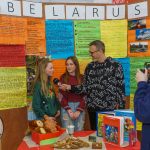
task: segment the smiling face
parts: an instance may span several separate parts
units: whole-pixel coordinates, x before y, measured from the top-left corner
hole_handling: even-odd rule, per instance
[[[70,75],[75,75],[76,66],[75,66],[74,62],[70,59],[69,58],[66,62],[66,66],[67,70]]]
[[[46,67],[45,70],[45,71],[48,76],[52,76],[54,71],[53,64],[50,62],[49,62]]]

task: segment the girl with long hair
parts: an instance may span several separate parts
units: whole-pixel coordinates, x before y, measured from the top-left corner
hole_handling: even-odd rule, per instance
[[[60,106],[59,102],[56,97],[52,82],[51,80],[54,70],[52,62],[47,58],[43,58],[38,64],[37,72],[36,74],[34,86],[33,95],[33,99],[32,104],[33,110],[36,115],[37,119],[50,119],[50,118],[55,120],[60,114]]]
[[[80,95],[72,93],[68,91],[64,91],[60,90],[61,94],[62,94],[61,105],[62,106],[61,111],[61,122],[63,127],[66,128],[67,128],[68,125],[74,125],[75,127],[75,131],[78,131],[83,130],[84,125],[85,113],[84,111],[85,105],[84,95]],[[60,83],[65,84],[73,85],[77,85],[81,84],[81,83],[83,79],[83,75],[80,74],[79,63],[76,57],[72,56],[71,56],[67,58],[65,63],[66,65],[66,69],[65,73],[61,76],[60,81]]]

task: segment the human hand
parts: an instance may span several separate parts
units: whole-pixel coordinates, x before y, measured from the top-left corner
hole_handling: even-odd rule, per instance
[[[55,120],[55,117],[51,117],[47,115],[44,115],[44,119],[47,120],[51,120],[51,119]]]
[[[67,110],[67,111],[71,119],[73,119],[74,115],[73,111],[70,109]]]
[[[63,90],[64,91],[71,90],[71,85],[64,84],[60,84],[62,85],[59,85],[59,89]]]
[[[138,69],[137,68],[136,79],[137,82],[143,81],[146,81],[147,83],[148,77],[148,73],[147,69],[145,69],[145,73],[144,73]]]
[[[79,117],[80,113],[80,111],[75,111],[77,112],[74,112],[73,118],[76,119]]]
[[[62,101],[63,97],[63,95],[59,92],[58,91],[57,98],[59,101],[60,103]]]
[[[59,117],[60,115],[60,111],[58,110],[55,116],[55,118]]]

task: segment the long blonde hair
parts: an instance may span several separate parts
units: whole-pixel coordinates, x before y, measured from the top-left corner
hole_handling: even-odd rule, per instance
[[[35,79],[34,83],[39,82],[41,83],[41,89],[44,95],[47,96],[48,96],[49,90],[48,86],[47,85],[48,81],[50,80],[51,82],[51,78],[49,79],[45,71],[46,67],[47,67],[48,63],[52,63],[52,61],[51,61],[47,58],[42,58],[39,62],[37,66],[37,70]]]

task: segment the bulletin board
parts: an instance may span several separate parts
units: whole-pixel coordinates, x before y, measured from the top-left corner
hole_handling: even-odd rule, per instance
[[[0,86],[0,117],[1,115],[6,122],[6,115],[13,113],[19,116],[15,117],[16,126],[19,128],[20,136],[20,140],[23,136],[23,133],[27,127],[26,121],[27,121],[26,117],[28,102],[32,101],[32,94],[30,89],[31,83],[34,80],[36,68],[36,62],[39,56],[43,57],[50,54],[52,60],[53,60],[55,71],[53,76],[59,78],[61,74],[65,71],[65,60],[67,57],[72,55],[77,56],[80,64],[80,69],[83,74],[86,66],[91,60],[88,53],[88,43],[98,39],[103,41],[106,45],[106,56],[110,56],[122,64],[125,78],[125,92],[127,104],[126,107],[133,109],[133,98],[136,87],[134,78],[136,70],[136,68],[143,68],[144,61],[149,61],[150,53],[150,37],[144,38],[139,35],[150,31],[150,10],[145,18],[143,17],[128,19],[127,5],[146,1],[142,0],[127,0],[125,6],[125,19],[111,19],[97,20],[79,19],[45,19],[45,13],[43,9],[43,18],[38,18],[23,16],[17,16],[0,14]],[[42,9],[46,5],[52,4],[53,5],[63,5],[69,7],[73,5],[83,6],[87,7],[88,6],[103,6],[107,8],[108,4],[99,4],[89,0],[89,3],[68,3],[68,1],[63,1],[60,3],[54,3],[51,1],[42,4]],[[25,123],[23,129],[19,124],[18,119],[20,120],[19,112],[23,112],[22,118],[26,118],[21,121]],[[8,132],[3,137],[4,150],[6,149],[6,137],[10,140],[10,137],[8,138]],[[147,1],[147,7],[150,7],[150,0]],[[120,1],[114,1],[114,3],[123,3]],[[109,6],[114,6],[111,2]],[[105,9],[105,18],[107,13]],[[10,143],[10,148],[12,145],[14,143]],[[11,120],[13,118],[7,118]],[[8,120],[9,125],[11,124]]]

